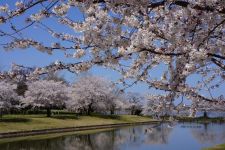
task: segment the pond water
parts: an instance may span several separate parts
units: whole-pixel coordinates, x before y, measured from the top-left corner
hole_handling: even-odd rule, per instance
[[[200,150],[203,148],[216,145],[217,144],[225,143],[225,124],[201,124],[185,123],[173,124],[166,123],[158,125],[148,125],[132,126],[114,129],[109,131],[105,131],[91,134],[83,135],[68,135],[57,137],[51,139],[47,139],[31,140],[33,141],[26,140],[0,144],[0,149],[3,150],[151,150]]]

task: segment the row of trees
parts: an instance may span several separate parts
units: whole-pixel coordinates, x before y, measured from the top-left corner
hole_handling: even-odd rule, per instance
[[[42,77],[40,79],[32,82],[22,80],[18,81],[14,81],[4,80],[0,81],[0,117],[3,113],[15,110],[24,110],[33,109],[37,110],[44,109],[47,111],[47,116],[51,117],[51,109],[66,109],[69,111],[89,115],[92,113],[102,113],[107,114],[124,113],[134,115],[138,115],[142,114],[147,115],[151,115],[156,117],[165,116],[172,116],[176,115],[189,116],[187,115],[195,116],[197,111],[202,111],[206,112],[211,111],[225,111],[222,103],[217,103],[209,107],[209,104],[205,102],[199,102],[194,111],[182,101],[182,102],[176,105],[169,104],[164,96],[154,96],[152,95],[142,96],[138,93],[134,93],[130,92],[126,93],[122,92],[115,84],[101,77],[93,76],[87,75],[89,76],[80,77],[75,83],[71,85],[65,81],[64,77],[59,77],[56,73],[52,73]]]
[[[0,82],[0,110],[1,114],[9,111],[15,109],[47,109],[47,116],[50,117],[52,109],[66,109],[73,112],[90,115],[92,113],[107,113],[114,114],[116,110],[122,110],[129,109],[131,112],[131,114],[140,114],[142,110],[142,99],[138,94],[130,93],[126,95],[119,90],[114,84],[103,78],[95,76],[87,76],[79,78],[77,82],[72,85],[67,84],[65,81],[59,80],[59,77],[48,76],[47,78],[31,82],[14,84],[14,83],[5,80]]]

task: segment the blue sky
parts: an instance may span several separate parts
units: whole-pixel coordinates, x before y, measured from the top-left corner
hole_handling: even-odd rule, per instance
[[[57,60],[64,62],[68,62],[69,63],[77,61],[69,57],[65,59],[64,52],[60,51],[55,51],[52,56],[46,53],[42,53],[33,48],[23,49],[17,49],[6,51],[0,46],[0,68],[3,70],[9,70],[12,63],[20,64],[21,65],[33,67],[34,66],[40,67],[48,65],[53,62]],[[49,43],[56,42],[60,42],[54,39],[47,33],[34,26],[23,32],[24,37],[34,38],[35,39],[42,42],[47,45],[52,45]],[[110,80],[117,81],[121,76],[116,72],[112,70],[103,67],[95,66],[88,72],[94,75],[102,76]],[[75,31],[68,28],[63,27],[55,22],[55,20],[44,20],[43,22],[47,24],[57,31],[63,30],[65,32],[71,33]],[[16,18],[14,22],[18,28],[23,27],[24,23],[24,18],[29,15],[38,11],[38,7],[26,13],[23,17]],[[77,21],[82,21],[83,17],[82,13],[78,9],[74,8],[70,10],[69,15],[72,18]],[[130,91],[134,91],[142,93],[149,91],[147,84],[139,84],[132,87],[127,90]],[[77,76],[64,70],[61,74],[69,81],[73,82]],[[1,0],[0,5],[8,4],[10,8],[14,8],[14,4],[16,1]],[[4,31],[10,31],[8,25],[0,25],[0,29]],[[8,38],[0,38],[0,43],[4,43],[8,41]]]
[[[26,66],[31,66],[29,67],[35,66],[40,67],[45,66],[57,60],[64,62],[70,63],[72,62],[76,62],[76,60],[71,58],[65,58],[64,52],[60,51],[55,51],[52,56],[46,53],[42,53],[33,48],[23,49],[17,49],[6,51],[0,46],[0,68],[3,70],[9,70],[12,63],[14,63]],[[39,29],[33,26],[24,32],[25,37],[33,38],[37,40],[42,42],[47,45],[51,45],[50,42],[60,42],[56,40],[58,39],[53,39],[48,33]],[[94,75],[102,76],[110,80],[115,81],[121,77],[117,72],[107,69],[100,67],[93,67],[89,72]],[[159,92],[153,89],[149,90],[148,85],[140,83],[128,89],[128,91],[132,91],[139,92],[144,94],[149,93],[153,93]],[[62,31],[70,33],[75,32],[60,25],[55,23],[55,20],[45,20],[42,22],[49,25],[56,30],[59,31],[64,30]],[[18,29],[24,25],[24,17],[29,15],[38,11],[38,7],[26,13],[23,17],[16,18],[13,22],[17,25]],[[78,9],[74,8],[70,10],[69,15],[71,17],[75,20],[82,21],[83,17],[82,13]],[[161,66],[161,69],[158,68],[151,71],[151,76],[156,78],[160,77],[163,69]],[[0,5],[8,4],[10,8],[14,8],[15,0],[0,0]],[[62,73],[68,81],[74,81],[76,77],[75,75],[65,71]],[[217,95],[223,94],[225,87],[224,83],[219,90],[214,91],[214,94]],[[193,75],[188,81],[188,83],[193,84],[198,80],[197,76]],[[5,25],[0,25],[0,30],[9,31],[9,27]],[[0,37],[0,43],[5,43],[10,39]],[[202,93],[207,96],[209,93]]]

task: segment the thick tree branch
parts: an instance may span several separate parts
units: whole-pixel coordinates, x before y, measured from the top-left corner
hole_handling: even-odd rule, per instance
[[[216,54],[208,53],[208,56],[210,56],[218,58],[225,60],[225,56],[223,56]]]
[[[211,58],[211,61],[225,71],[225,65],[221,63],[221,62],[214,58]]]
[[[193,4],[189,2],[180,0],[177,0],[170,4],[172,5],[175,5],[183,7],[187,7],[189,6],[193,9],[199,10],[200,11],[213,12],[215,11],[222,14],[225,14],[225,6],[221,6],[221,7],[205,5],[203,6],[197,4]],[[38,0],[33,3],[31,3],[28,5],[18,10],[12,12],[12,13],[13,14],[6,18],[2,18],[2,19],[7,20],[19,15],[25,12],[31,8],[43,2],[47,2],[49,0]],[[150,2],[148,6],[146,7],[151,8],[157,8],[161,6],[164,6],[168,0],[162,0],[164,1],[154,2]],[[135,4],[133,0],[129,2],[130,1],[112,0],[108,2],[110,3],[128,5],[133,5]],[[97,3],[104,3],[107,1],[103,0],[76,0],[79,2],[85,2],[83,3],[90,1],[88,2]]]
[[[181,0],[176,0],[170,4],[179,6],[183,7],[187,7],[189,6],[193,9],[195,9],[201,11],[212,12],[217,11],[218,13],[225,14],[225,6],[222,6],[222,8],[216,6],[204,5],[193,4],[187,1]],[[168,0],[162,0],[164,1],[154,2],[150,2],[148,6],[148,8],[157,8],[161,6],[164,6]],[[135,4],[133,0],[129,1],[117,0],[112,0],[109,2],[113,3],[122,5],[121,4],[132,5]],[[107,1],[103,0],[94,0],[93,3],[104,3]],[[86,0],[81,0],[76,0],[80,2],[85,2],[89,0],[84,1]]]

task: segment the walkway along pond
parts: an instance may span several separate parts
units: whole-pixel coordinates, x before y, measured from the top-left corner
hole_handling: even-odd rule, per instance
[[[111,124],[99,125],[81,126],[74,127],[60,128],[46,129],[40,130],[22,131],[14,132],[0,133],[0,139],[4,138],[17,137],[24,136],[37,135],[46,134],[55,133],[59,133],[75,131],[93,130],[98,129],[103,129],[119,127],[126,126],[138,125],[147,124],[157,124],[160,122],[158,121],[152,121],[148,122],[143,122],[125,123]]]

